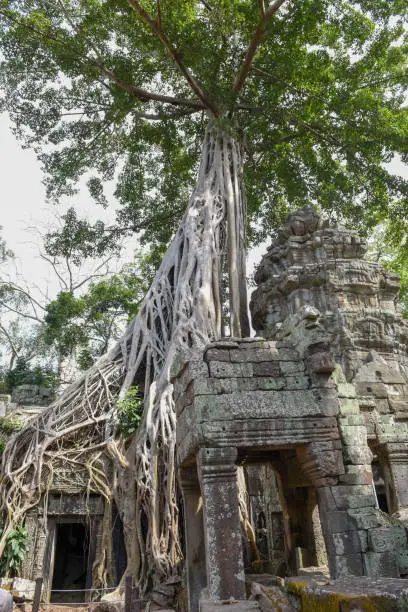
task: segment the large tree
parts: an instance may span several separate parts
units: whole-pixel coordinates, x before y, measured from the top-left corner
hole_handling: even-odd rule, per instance
[[[119,472],[113,492],[123,515],[129,566],[142,588],[171,574],[180,558],[174,476],[175,416],[170,372],[180,351],[191,351],[222,333],[221,277],[227,260],[232,335],[248,334],[245,279],[245,248],[248,241],[265,237],[287,207],[313,202],[325,210],[359,224],[371,224],[391,214],[396,221],[403,219],[408,203],[408,183],[392,175],[383,166],[398,152],[404,162],[407,157],[408,114],[405,105],[407,70],[406,2],[402,0],[277,0],[269,2],[250,0],[1,0],[4,105],[14,122],[16,133],[28,144],[36,147],[43,162],[49,196],[56,199],[74,193],[80,176],[87,175],[90,193],[105,206],[104,181],[116,179],[116,196],[122,204],[116,228],[102,228],[108,237],[119,231],[142,231],[144,240],[158,244],[172,241],[137,317],[117,345],[40,418],[40,424],[19,434],[4,453],[2,499],[9,518],[3,536],[40,499],[59,460],[88,469],[90,486],[111,501],[112,488],[103,473],[102,447],[111,456]],[[115,428],[116,401],[136,382],[143,382],[145,393],[144,419],[126,453]],[[185,213],[185,201],[196,176],[196,184]],[[243,182],[246,188],[248,220],[246,224]],[[101,559],[97,572],[102,581],[105,569]]]

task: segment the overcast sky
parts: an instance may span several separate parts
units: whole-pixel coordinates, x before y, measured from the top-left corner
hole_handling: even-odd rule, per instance
[[[23,277],[31,283],[35,283],[42,287],[49,285],[51,292],[58,290],[54,275],[49,267],[39,256],[41,241],[39,231],[43,233],[57,224],[58,217],[70,206],[75,206],[80,216],[86,216],[91,219],[102,218],[106,220],[114,220],[114,203],[112,202],[107,212],[94,204],[84,187],[77,198],[58,206],[47,204],[40,162],[39,163],[33,150],[23,148],[11,131],[11,125],[6,114],[0,114],[0,177],[2,200],[0,224],[2,228],[1,235],[15,254],[16,264],[11,271],[17,266]]]

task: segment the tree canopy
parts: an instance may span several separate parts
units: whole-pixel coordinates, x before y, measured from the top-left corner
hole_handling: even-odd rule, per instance
[[[80,177],[85,175],[91,196],[102,206],[107,205],[104,182],[115,180],[115,196],[121,204],[115,228],[97,227],[109,239],[113,232],[140,231],[145,242],[167,244],[182,214],[196,171],[204,129],[209,116],[226,130],[233,130],[244,139],[246,150],[245,182],[250,226],[249,238],[253,243],[265,237],[290,207],[312,202],[364,229],[388,217],[399,227],[408,212],[408,181],[392,175],[385,166],[397,152],[405,164],[408,155],[407,62],[406,0],[303,0],[278,0],[268,3],[263,0],[116,0],[1,0],[0,48],[4,58],[1,71],[2,107],[10,113],[17,135],[27,144],[36,148],[42,161],[49,198],[57,199],[76,192]]]

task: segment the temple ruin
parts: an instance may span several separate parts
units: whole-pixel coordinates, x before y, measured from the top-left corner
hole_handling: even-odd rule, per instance
[[[406,527],[408,516],[408,323],[402,319],[398,306],[399,278],[376,263],[365,260],[366,244],[357,232],[334,227],[309,207],[291,214],[262,260],[255,277],[257,286],[251,301],[252,324],[257,335],[251,338],[225,338],[209,344],[201,355],[180,354],[171,368],[177,418],[177,452],[178,480],[183,501],[184,549],[189,612],[217,610],[217,602],[233,599],[241,610],[259,610],[257,601],[248,601],[246,582],[250,573],[286,576],[330,572],[331,578],[350,578],[355,589],[365,577],[399,578],[408,576],[408,551]],[[44,577],[44,599],[50,598],[50,591],[99,587],[95,561],[105,554],[109,587],[117,585],[127,565],[120,511],[89,486],[89,476],[80,468],[75,473],[62,462],[54,467],[52,483],[38,505],[27,511],[25,523],[29,533],[29,549],[21,574],[26,578]],[[112,460],[103,451],[98,458],[111,482]]]
[[[276,569],[276,561],[285,561],[289,573],[295,574],[301,565],[324,565],[326,557],[332,578],[348,576],[401,577],[408,575],[408,553],[405,523],[408,507],[408,377],[407,360],[408,326],[398,311],[398,277],[377,263],[364,260],[366,243],[356,232],[334,227],[307,207],[290,215],[261,262],[255,277],[257,285],[251,301],[252,322],[258,337],[239,339],[230,338],[211,343],[197,360],[179,363],[174,372],[177,418],[177,455],[184,508],[188,584],[190,611],[213,609],[203,601],[246,600],[245,571],[260,559],[248,558],[241,523],[237,474],[241,469],[246,476],[257,547],[263,549],[263,564]]]

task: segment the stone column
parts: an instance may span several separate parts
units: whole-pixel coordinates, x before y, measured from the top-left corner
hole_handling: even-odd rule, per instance
[[[202,590],[206,585],[206,575],[205,550],[203,524],[203,514],[201,492],[196,467],[183,467],[179,469],[179,479],[182,491],[184,506],[184,516],[186,559],[187,579],[189,608],[189,612],[198,612],[200,596]]]
[[[384,445],[384,449],[386,473],[386,483],[387,500],[390,513],[399,512],[405,517],[408,516],[408,442],[397,441],[395,442],[388,442]]]
[[[239,600],[246,600],[242,544],[242,537],[239,514],[237,480],[237,467],[235,463],[237,456],[237,448],[201,448],[197,457],[198,470],[204,506],[204,532],[206,556],[207,578],[208,591],[210,600],[226,600],[232,598]]]

